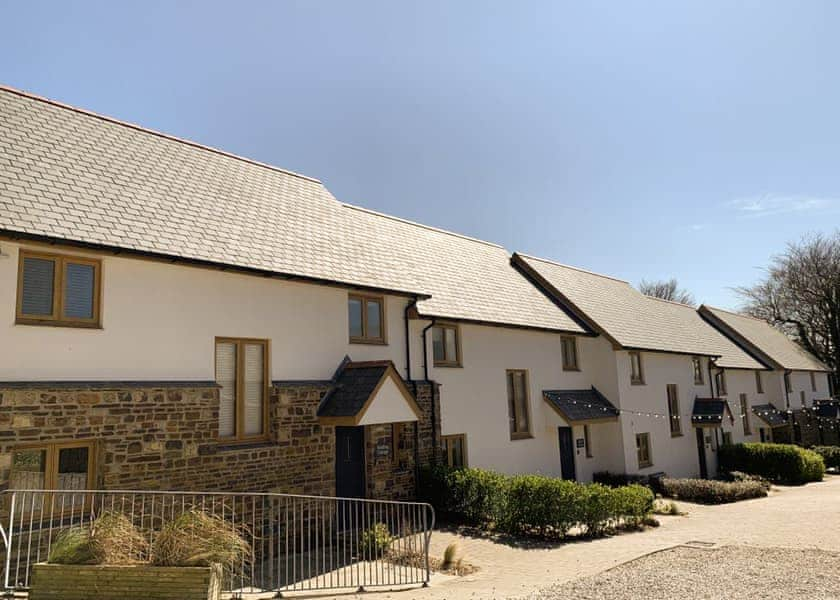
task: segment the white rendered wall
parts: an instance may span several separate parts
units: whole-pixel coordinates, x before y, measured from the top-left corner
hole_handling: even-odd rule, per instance
[[[346,354],[354,360],[392,359],[401,375],[405,375],[404,316],[405,298],[387,296],[386,305],[388,346],[348,344],[347,291],[336,287],[293,282],[143,260],[33,246],[37,250],[102,258],[102,329],[84,329],[14,324],[19,245],[0,241],[5,256],[0,263],[0,381],[57,380],[214,380],[214,336],[268,338],[271,342],[271,379],[329,379]]]

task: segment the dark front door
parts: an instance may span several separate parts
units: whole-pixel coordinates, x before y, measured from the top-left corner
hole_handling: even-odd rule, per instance
[[[560,455],[562,476],[563,479],[572,480],[576,480],[575,461],[575,452],[572,431],[572,427],[558,427]]]
[[[700,427],[695,428],[696,436],[701,478],[706,479],[708,478],[708,471],[706,457],[704,435],[704,429]]]
[[[364,427],[354,427],[336,426],[336,496],[340,497],[357,498],[365,497],[365,471],[364,448]]]

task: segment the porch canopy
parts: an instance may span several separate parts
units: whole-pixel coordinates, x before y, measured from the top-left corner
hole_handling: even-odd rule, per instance
[[[591,389],[566,390],[547,390],[543,391],[544,400],[566,421],[570,424],[582,424],[617,421],[619,412],[615,406],[593,386]]]
[[[695,398],[691,419],[693,425],[699,427],[718,427],[722,425],[725,413],[729,416],[730,422],[734,423],[734,418],[727,401],[722,398],[699,398]]]
[[[772,404],[755,405],[752,408],[753,413],[768,426],[772,428],[787,425],[787,420],[784,413],[775,408]]]
[[[333,384],[320,403],[317,413],[320,422],[336,425],[356,426],[419,421],[422,413],[415,399],[391,361],[379,361],[357,362],[346,361],[340,366],[333,380]]]

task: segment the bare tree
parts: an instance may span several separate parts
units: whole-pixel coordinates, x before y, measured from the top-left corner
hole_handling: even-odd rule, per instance
[[[831,235],[815,234],[802,238],[799,242],[789,243],[785,252],[773,258],[764,279],[751,287],[736,288],[736,292],[746,301],[745,312],[767,320],[782,330],[833,370],[834,390],[840,390],[840,305],[840,229]]]
[[[680,288],[677,279],[673,278],[669,280],[648,281],[643,279],[637,287],[642,294],[649,296],[692,306],[696,304],[694,297],[691,293],[684,289]]]

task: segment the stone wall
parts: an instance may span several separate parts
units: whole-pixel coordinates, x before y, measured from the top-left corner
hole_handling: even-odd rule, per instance
[[[440,385],[434,382],[414,381],[411,387],[423,416],[418,424],[418,432],[419,442],[418,455],[420,465],[432,465],[437,463],[442,455],[440,447],[441,418],[440,401]]]
[[[8,488],[14,447],[23,444],[77,440],[95,440],[96,464],[95,488],[104,489],[141,489],[219,491],[265,491],[318,495],[335,495],[335,427],[318,422],[317,407],[330,385],[325,382],[276,383],[269,398],[268,440],[238,445],[218,437],[218,389],[213,382],[195,382],[187,384],[63,384],[0,385],[0,490]],[[438,385],[419,381],[409,386],[415,392],[424,416],[419,425],[405,424],[397,460],[376,455],[376,445],[390,447],[391,425],[367,426],[367,469],[369,498],[408,499],[415,495],[416,455],[424,465],[438,455],[432,432],[440,432]],[[415,427],[421,444],[416,452]],[[432,405],[437,419],[432,427]]]

